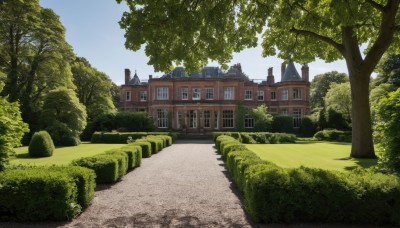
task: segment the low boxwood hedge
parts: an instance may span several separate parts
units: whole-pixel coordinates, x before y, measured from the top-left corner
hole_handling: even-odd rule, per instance
[[[97,156],[88,157],[77,159],[72,161],[72,165],[84,167],[94,170],[96,174],[96,183],[99,184],[107,184],[114,183],[118,180],[119,176],[119,173],[118,160],[114,159],[113,160],[111,156],[107,156],[95,155]]]
[[[172,141],[176,140],[177,135],[175,133],[171,132],[96,132],[92,134],[91,142],[94,143],[114,143],[112,144],[121,143],[127,143],[128,137],[131,137],[133,140],[140,139],[147,136],[151,135],[158,136],[169,136],[171,140],[172,145]]]
[[[342,131],[334,129],[324,129],[326,130],[318,131],[318,132],[314,134],[314,138],[321,141],[328,141],[347,142],[351,142],[352,138],[352,132],[350,131]]]
[[[136,151],[135,155],[137,157],[133,160],[136,162],[132,164],[134,168],[139,167],[141,165],[142,159],[142,147],[139,145],[131,144],[131,143],[121,148],[124,152],[125,147],[126,148],[129,150],[134,150]]]
[[[141,147],[142,149],[142,158],[148,158],[152,156],[152,150],[151,143],[147,141],[141,140],[137,140],[132,143],[127,144],[130,145],[137,145]]]
[[[78,188],[74,179],[71,175],[63,172],[51,172],[47,169],[40,168],[38,169],[9,170],[0,172],[0,219],[4,221],[10,220],[25,221],[54,220],[65,220],[72,219],[81,212],[81,206],[77,203],[78,193]]]
[[[96,155],[100,157],[105,157],[110,159],[114,159],[117,160],[118,164],[118,179],[116,180],[121,180],[124,175],[126,175],[126,174],[128,170],[128,163],[129,163],[127,154],[120,150],[115,151],[111,150],[112,151],[108,151],[103,154]]]
[[[229,151],[225,157],[227,169],[238,188],[243,193],[247,212],[256,222],[273,223],[325,222],[340,223],[351,223],[385,225],[400,225],[400,183],[398,177],[375,173],[369,170],[361,170],[342,172],[303,167],[297,168],[282,168],[270,162],[261,160],[257,155],[250,151],[240,149]],[[221,147],[225,148],[234,141],[239,142],[231,137],[230,141],[226,136],[219,136],[216,141]]]
[[[214,131],[213,136],[215,142],[218,137],[222,135],[226,136],[230,136],[242,143],[249,144],[266,144],[287,143],[295,143],[295,142],[297,138],[294,134],[282,133],[259,132],[215,132]]]

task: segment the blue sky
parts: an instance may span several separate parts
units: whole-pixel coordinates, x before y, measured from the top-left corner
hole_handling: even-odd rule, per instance
[[[133,73],[136,69],[140,79],[148,79],[148,75],[160,76],[164,73],[154,71],[153,67],[147,64],[148,58],[142,49],[136,52],[126,50],[124,44],[125,40],[124,35],[124,30],[120,29],[118,22],[121,17],[123,12],[128,10],[126,3],[117,4],[115,0],[39,0],[42,7],[53,9],[60,17],[62,23],[66,29],[66,38],[69,44],[73,47],[74,51],[78,56],[85,57],[94,67],[110,76],[111,80],[118,85],[122,84],[124,80],[124,68],[130,68]],[[247,49],[239,53],[235,53],[230,65],[240,62],[243,70],[251,79],[261,79],[265,80],[267,75],[267,70],[270,66],[274,68],[275,81],[280,81],[280,65],[283,60],[273,57],[263,58],[261,47],[255,47],[257,48]],[[315,62],[309,63],[310,71],[310,81],[315,75],[334,70],[347,73],[347,69],[344,61],[337,61],[330,64],[320,60]],[[296,67],[300,74],[300,65],[296,63]],[[217,66],[217,63],[212,62],[208,65]]]

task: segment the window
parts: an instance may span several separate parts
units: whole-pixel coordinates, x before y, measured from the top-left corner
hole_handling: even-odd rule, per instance
[[[189,118],[190,116],[190,128],[197,128],[197,111],[193,110],[192,110],[188,113],[190,113]]]
[[[301,93],[300,89],[293,89],[293,99],[296,100],[300,100],[301,98]]]
[[[128,91],[126,93],[126,101],[131,101],[131,93],[132,92]]]
[[[193,88],[192,91],[192,100],[200,100],[201,98],[201,89],[199,88]]]
[[[281,99],[284,100],[288,100],[288,90],[286,89],[284,90],[282,90],[281,93]]]
[[[215,111],[214,114],[214,129],[218,129],[219,127],[218,112],[219,111]]]
[[[184,100],[188,100],[188,88],[181,88],[181,99]]]
[[[147,91],[140,91],[140,101],[147,101]]]
[[[294,108],[293,113],[294,128],[299,128],[301,125],[301,110],[299,109],[295,109]]]
[[[214,88],[206,88],[206,100],[213,100],[214,98]]]
[[[167,110],[162,109],[158,109],[157,112],[157,124],[158,128],[167,128],[168,126],[168,114]]]
[[[234,98],[234,88],[232,87],[224,87],[224,100],[233,100]]]
[[[259,90],[257,91],[258,101],[264,101],[264,91],[263,90]]]
[[[284,116],[288,115],[288,110],[286,109],[282,109],[282,112],[281,110],[282,115],[286,115]]]
[[[211,115],[210,111],[204,111],[204,128],[210,128],[211,126],[210,121]]]
[[[252,91],[250,90],[245,90],[245,100],[252,100]]]
[[[271,91],[271,100],[276,100],[276,92],[275,91]]]
[[[245,120],[245,128],[253,128],[254,126],[254,119],[250,116],[252,115],[246,114],[245,117],[244,122]]]
[[[182,119],[182,114],[179,110],[177,113],[177,127],[179,130],[182,126],[181,127]]]
[[[168,88],[166,87],[159,87],[161,88],[157,88],[157,100],[168,100]]]
[[[223,110],[222,117],[223,124],[223,128],[233,128],[234,126],[233,110]]]

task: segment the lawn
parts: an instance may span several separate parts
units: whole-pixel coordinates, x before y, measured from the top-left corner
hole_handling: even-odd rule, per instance
[[[28,147],[24,147],[16,148],[15,151],[17,153],[16,158],[11,158],[10,161],[11,164],[36,165],[64,165],[68,164],[73,160],[82,157],[86,157],[91,156],[102,153],[107,150],[121,147],[126,144],[93,144],[85,142],[78,146],[70,147],[62,147],[58,148],[54,151],[53,156],[44,158],[30,158],[28,152]]]
[[[282,167],[288,168],[292,168],[301,166],[334,170],[350,170],[358,167],[362,167],[366,168],[377,164],[377,159],[355,159],[349,158],[351,147],[351,143],[320,142],[298,142],[295,144],[246,144],[247,148],[256,153],[261,159],[270,161]]]

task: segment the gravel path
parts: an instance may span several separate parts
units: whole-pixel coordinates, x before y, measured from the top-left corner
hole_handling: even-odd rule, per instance
[[[98,186],[93,203],[79,217],[68,223],[38,223],[24,224],[0,223],[0,226],[39,227],[156,227],[251,227],[246,216],[242,204],[237,195],[237,191],[226,176],[226,171],[219,155],[215,153],[213,141],[180,141],[147,159],[143,160],[142,166],[127,174],[120,183],[109,186]]]

